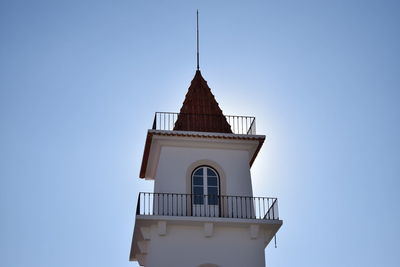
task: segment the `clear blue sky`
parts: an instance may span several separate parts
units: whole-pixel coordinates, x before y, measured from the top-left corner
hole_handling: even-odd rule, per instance
[[[254,195],[259,196],[275,196],[279,198],[280,214],[285,223],[278,234],[278,250],[270,246],[265,250],[268,267],[399,267],[400,242],[400,51],[400,1],[379,0],[193,1],[96,1],[86,0],[44,1],[2,0],[0,6],[0,264],[5,267],[138,266],[128,261],[137,195],[141,191],[152,191],[152,183],[138,178],[145,137],[155,111],[178,111],[195,71],[195,10],[200,9],[201,33],[201,70],[225,114],[256,115],[258,133],[267,135],[267,140],[252,169]]]

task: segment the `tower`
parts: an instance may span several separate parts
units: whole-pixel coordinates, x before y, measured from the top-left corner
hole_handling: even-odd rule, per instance
[[[197,69],[179,113],[156,112],[152,128],[148,130],[139,178],[154,180],[154,192],[140,193],[138,198],[135,223],[130,256],[130,261],[138,261],[141,266],[152,267],[170,266],[175,267],[242,267],[246,266],[259,267],[265,266],[265,248],[272,239],[282,224],[278,214],[278,203],[276,198],[253,196],[252,190],[250,169],[265,140],[265,136],[256,134],[254,117],[224,115],[201,72]]]

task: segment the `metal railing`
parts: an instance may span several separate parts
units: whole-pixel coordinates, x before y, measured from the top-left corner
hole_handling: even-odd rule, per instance
[[[175,124],[179,116],[183,116],[187,119],[192,120],[212,120],[217,116],[222,116],[220,115],[200,114],[187,114],[183,113],[163,112],[156,112],[154,118],[152,129],[157,130],[174,130]],[[246,116],[223,115],[230,126],[232,133],[239,134],[256,135],[256,128],[255,117]]]
[[[167,216],[183,216],[206,217],[217,217],[228,218],[249,219],[274,220],[279,219],[277,198],[263,197],[235,196],[209,195],[180,194],[178,193],[153,193],[141,192],[139,194],[136,213],[138,215]]]

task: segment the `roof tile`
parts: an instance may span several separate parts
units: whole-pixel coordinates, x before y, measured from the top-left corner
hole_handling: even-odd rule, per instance
[[[219,105],[199,70],[197,70],[189,88],[176,122],[175,125],[174,130],[179,131],[190,131],[209,132],[232,133],[231,128],[219,106]]]

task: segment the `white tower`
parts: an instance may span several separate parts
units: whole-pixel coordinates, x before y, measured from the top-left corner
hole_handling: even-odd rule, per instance
[[[253,197],[250,169],[265,139],[265,135],[257,135],[255,131],[255,117],[224,115],[199,70],[197,70],[179,113],[156,112],[152,129],[148,130],[141,168],[140,177],[154,181],[154,193],[139,193],[130,257],[130,261],[138,261],[141,266],[152,267],[261,267],[265,266],[264,250],[282,224],[278,214],[277,198]]]

